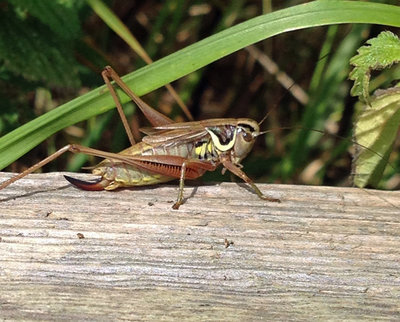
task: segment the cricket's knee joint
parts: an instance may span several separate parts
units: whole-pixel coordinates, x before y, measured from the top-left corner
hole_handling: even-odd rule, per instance
[[[107,76],[109,77],[113,70],[111,66],[108,65],[104,67],[102,73],[103,76]]]
[[[72,153],[76,153],[80,152],[80,150],[78,146],[74,144],[70,144],[68,147],[68,150],[72,152]]]

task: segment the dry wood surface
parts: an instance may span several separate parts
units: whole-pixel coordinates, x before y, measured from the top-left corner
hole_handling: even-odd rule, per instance
[[[358,189],[283,185],[258,185],[262,191],[283,201],[279,204],[262,201],[244,185],[229,183],[186,187],[185,192],[186,201],[178,211],[170,209],[177,193],[177,185],[171,185],[121,190],[117,192],[92,192],[78,190],[65,181],[61,173],[31,175],[0,191],[0,315],[3,320],[107,321],[112,320],[211,320],[238,321],[261,320],[400,320],[400,193]],[[0,183],[11,175],[0,173]],[[73,175],[88,179],[86,175]]]

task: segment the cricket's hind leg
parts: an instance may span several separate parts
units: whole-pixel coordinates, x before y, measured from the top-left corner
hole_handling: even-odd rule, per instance
[[[3,189],[14,182],[22,178],[40,168],[50,162],[54,160],[66,152],[79,153],[117,160],[121,161],[125,161],[126,157],[122,155],[113,153],[106,152],[82,146],[74,144],[70,144],[65,146],[46,158],[20,173],[1,183],[0,184],[0,190]],[[92,189],[85,189],[88,190],[95,190],[94,187],[98,187],[102,186],[104,188],[96,190],[102,190],[111,183],[107,180],[109,182],[103,181],[95,183]],[[82,183],[78,183],[75,185],[79,186],[79,184],[82,186],[84,185],[83,180]],[[74,184],[74,183],[78,182],[71,178],[73,182],[69,181]]]

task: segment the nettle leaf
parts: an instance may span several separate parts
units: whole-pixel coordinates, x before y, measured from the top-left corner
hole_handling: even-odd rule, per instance
[[[358,54],[350,59],[350,64],[356,67],[350,72],[349,79],[354,80],[354,84],[351,90],[351,95],[356,96],[360,96],[360,100],[368,102],[369,98],[369,83],[372,70],[379,70],[390,67],[391,65],[400,61],[400,41],[398,37],[389,31],[381,32],[376,38],[369,39],[366,43],[369,45],[362,46],[358,51]]]
[[[380,33],[377,37],[367,41],[368,46],[363,46],[358,50],[358,54],[351,59],[350,63],[355,66],[350,75],[350,79],[355,81],[350,93],[354,96],[359,96],[360,101],[364,103],[363,110],[360,115],[354,126],[354,134],[355,148],[357,152],[353,161],[353,181],[355,185],[359,187],[372,186],[377,186],[382,176],[392,149],[393,144],[400,124],[400,88],[392,88],[385,90],[377,90],[374,97],[369,97],[369,84],[372,70],[380,70],[387,68],[400,61],[400,41],[398,37],[389,31]],[[360,149],[360,145],[366,147],[366,149]]]
[[[38,1],[26,0],[7,0],[13,5],[16,10],[25,14],[25,15],[35,17],[43,24],[48,26],[52,31],[65,40],[75,39],[79,36],[81,31],[77,7],[74,1],[70,0],[66,1],[54,0],[42,0]]]
[[[359,187],[364,187],[368,185],[376,187],[381,179],[384,170],[388,162],[388,159],[392,149],[393,144],[397,134],[400,122],[400,88],[394,88],[386,90],[378,90],[371,100],[370,104],[365,104],[364,109],[355,125],[354,135],[354,139],[359,145],[355,146],[358,150],[353,161],[353,180],[355,185]]]
[[[80,83],[77,73],[77,63],[74,58],[73,45],[73,41],[68,41],[53,32],[51,28],[32,17],[28,17],[24,18],[19,16],[13,11],[7,8],[0,11],[0,19],[1,23],[0,34],[0,62],[6,69],[31,81],[43,81],[50,86],[54,86],[79,87]]]

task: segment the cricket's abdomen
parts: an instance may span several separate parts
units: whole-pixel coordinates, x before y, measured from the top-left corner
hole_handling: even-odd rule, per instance
[[[105,190],[112,190],[123,187],[151,185],[170,181],[175,179],[175,178],[155,173],[120,161],[105,159],[96,166],[92,171],[93,174],[101,176]],[[140,155],[151,147],[143,142],[137,144],[120,152],[121,155],[134,156]]]
[[[118,163],[113,163],[112,161],[108,161],[111,163],[100,166],[93,170],[93,174],[102,176],[102,181],[107,183],[104,187],[105,190],[112,190],[123,187],[151,185],[170,181],[176,179],[173,177],[165,176],[160,174],[154,173],[129,165]]]
[[[119,161],[110,159],[106,159],[101,162],[93,169],[92,173],[101,176],[102,180],[96,184],[97,189],[102,187],[106,190],[112,190],[123,187],[139,186],[150,185],[167,182],[178,178],[180,174],[180,166],[173,169],[169,166],[160,164],[156,166],[159,168],[165,167],[165,174],[158,173]],[[169,146],[163,146],[153,147],[143,142],[139,143],[120,152],[119,155],[134,156],[143,156],[166,155],[180,156],[186,159],[197,159],[195,143],[178,144]],[[81,188],[86,189],[89,187],[80,186]]]

